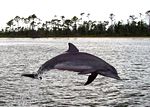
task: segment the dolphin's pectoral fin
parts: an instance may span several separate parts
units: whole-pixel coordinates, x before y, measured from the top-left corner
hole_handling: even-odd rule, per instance
[[[92,73],[91,73],[90,77],[89,75],[87,82],[83,85],[88,85],[89,84],[97,77],[98,73],[94,72]]]

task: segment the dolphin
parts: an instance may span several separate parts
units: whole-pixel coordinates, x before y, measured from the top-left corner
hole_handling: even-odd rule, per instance
[[[22,74],[22,76],[33,78],[41,79],[43,78],[39,75],[43,74],[43,72],[48,71],[52,69],[65,70],[71,71],[78,72],[78,74],[90,74],[87,81],[84,85],[87,85],[91,83],[97,76],[99,74],[103,76],[109,77],[120,80],[120,77],[119,77],[117,72],[115,68],[111,65],[102,59],[98,57],[88,53],[82,52],[80,52],[78,48],[73,44],[72,43],[68,43],[69,47],[68,50],[61,54],[56,56],[51,59],[47,61],[43,64],[41,66],[36,73],[30,74]]]

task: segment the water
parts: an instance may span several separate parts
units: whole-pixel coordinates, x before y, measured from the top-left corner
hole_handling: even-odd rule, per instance
[[[58,38],[56,39],[0,39],[0,107],[60,107],[128,107],[150,107],[150,42],[150,38],[69,38]],[[116,68],[120,77],[124,80],[120,81],[105,77],[99,75],[90,85],[85,86],[83,85],[86,81],[88,76],[84,75],[78,75],[77,73],[73,72],[54,70],[49,71],[43,75],[43,80],[35,80],[19,76],[23,73],[29,73],[36,72],[41,64],[42,64],[49,59],[67,50],[68,46],[67,45],[68,42],[72,42],[82,51],[90,53],[98,56],[108,62]]]

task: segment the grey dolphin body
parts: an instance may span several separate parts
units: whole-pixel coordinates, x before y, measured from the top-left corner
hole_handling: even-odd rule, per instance
[[[117,79],[120,79],[117,72],[115,68],[100,58],[90,54],[83,52],[79,52],[79,50],[71,43],[69,43],[69,49],[65,52],[64,53],[59,55],[55,57],[54,57],[43,64],[39,69],[36,74],[22,74],[22,76],[24,76],[34,78],[39,78],[39,75],[43,74],[43,72],[53,69],[65,70],[78,72],[80,74],[90,74],[87,81],[84,85],[90,84],[97,76],[98,74],[109,77]]]

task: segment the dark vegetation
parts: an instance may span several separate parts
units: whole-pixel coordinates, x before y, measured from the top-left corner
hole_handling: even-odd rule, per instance
[[[41,37],[108,37],[106,36],[113,37],[131,37],[135,36],[142,37],[146,36],[150,37],[150,11],[147,11],[146,14],[149,20],[149,24],[148,25],[144,19],[142,19],[142,15],[140,12],[139,17],[134,16],[136,15],[130,15],[128,20],[127,18],[127,23],[125,23],[122,21],[115,22],[115,15],[112,13],[109,15],[110,21],[94,21],[90,20],[90,14],[81,13],[79,18],[76,16],[74,16],[70,19],[65,18],[65,16],[61,16],[60,18],[57,18],[57,16],[54,16],[54,18],[52,20],[43,22],[41,19],[40,19],[34,14],[26,18],[22,18],[18,16],[17,16],[13,19],[7,22],[7,27],[1,30],[0,33],[0,37],[30,37],[34,38]],[[83,15],[85,18],[85,14],[87,20],[84,20]]]

